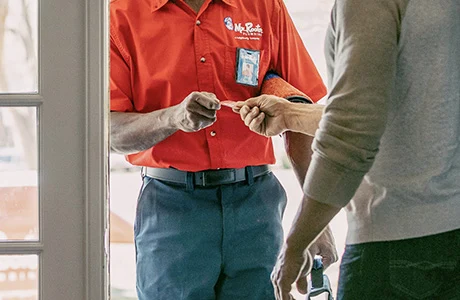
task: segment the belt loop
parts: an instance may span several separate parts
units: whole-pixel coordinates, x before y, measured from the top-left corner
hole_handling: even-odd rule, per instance
[[[142,181],[143,181],[143,180],[146,175],[146,167],[141,167],[140,172],[141,177]]]
[[[247,182],[248,185],[252,185],[254,183],[254,179],[253,168],[252,166],[249,166],[245,167],[246,178]]]
[[[186,175],[186,191],[188,191],[189,192],[194,190],[194,176],[193,172],[187,172]]]

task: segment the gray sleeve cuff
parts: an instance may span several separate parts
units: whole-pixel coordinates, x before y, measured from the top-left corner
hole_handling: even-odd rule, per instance
[[[312,104],[313,102],[312,100],[304,96],[298,95],[300,96],[290,96],[286,97],[287,100],[291,102],[296,103]]]
[[[319,202],[331,205],[337,207],[344,207],[350,201],[361,182],[365,174],[365,172],[347,169],[320,156],[316,151],[313,155],[312,160],[308,169],[303,188],[305,195]]]

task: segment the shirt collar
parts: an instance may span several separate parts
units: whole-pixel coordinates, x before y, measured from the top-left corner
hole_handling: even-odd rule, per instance
[[[171,0],[151,0],[151,11],[153,12],[159,9],[165,5],[166,3],[170,1]],[[214,1],[220,1],[226,4],[235,8],[239,8],[238,7],[236,4],[236,0],[211,0]]]
[[[238,7],[236,3],[238,1],[234,0],[221,0],[222,2],[235,8],[239,8]]]
[[[151,5],[151,11],[153,12],[159,9],[164,6],[168,1],[169,3],[169,0],[152,0],[150,1]]]

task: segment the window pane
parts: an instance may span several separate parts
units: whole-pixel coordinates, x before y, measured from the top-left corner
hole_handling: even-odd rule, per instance
[[[140,169],[129,164],[122,155],[112,153],[110,156],[110,196],[110,274],[111,300],[137,300],[135,276],[136,276],[135,257],[135,251],[133,231],[136,203],[136,195],[139,191],[140,183]]]
[[[0,107],[0,241],[38,240],[38,212],[37,163],[37,134],[36,107]]]
[[[0,256],[0,299],[5,300],[38,300],[38,256],[34,255],[16,255],[14,256]]]
[[[0,93],[36,93],[38,90],[38,59],[37,35],[38,29],[37,15],[38,0],[0,0]]]

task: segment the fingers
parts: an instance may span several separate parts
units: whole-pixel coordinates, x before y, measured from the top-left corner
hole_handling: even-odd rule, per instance
[[[179,129],[186,132],[192,132],[200,130],[211,125],[216,121],[217,113],[216,111],[220,109],[220,102],[213,93],[203,92],[192,92],[178,105],[174,107],[173,122],[177,127]]]
[[[201,105],[196,102],[191,102],[187,107],[187,111],[191,113],[196,114],[209,119],[215,119],[217,114],[217,111],[212,109],[209,109]]]
[[[246,126],[249,126],[251,122],[262,114],[266,115],[262,112],[261,112],[259,107],[255,107],[251,108],[248,106],[244,105],[239,111],[241,119],[244,121]]]
[[[260,97],[253,97],[255,98],[250,98],[245,101],[241,101],[235,102],[234,106],[232,108],[233,112],[242,114],[241,113],[241,109],[246,106],[247,107],[250,109],[254,107],[259,107],[260,109],[261,104]]]
[[[292,283],[294,283],[295,279],[288,271],[284,270],[280,270],[278,277],[274,279],[275,295],[276,299],[279,300],[285,300],[292,299],[291,293]]]
[[[240,109],[245,105],[245,102],[243,101],[237,101],[239,102],[235,102],[233,107],[232,108],[233,112],[238,113],[240,113]]]
[[[186,97],[182,103],[187,111],[201,115],[207,118],[215,118],[216,114],[216,111],[220,109],[220,102],[213,93],[205,92],[193,92],[188,96]]]
[[[334,263],[338,260],[338,256],[335,244],[334,238],[331,231],[328,225],[326,228],[311,245],[309,248],[309,253],[313,256],[318,255],[322,256],[322,260],[324,269],[327,269],[330,265]]]
[[[188,122],[189,127],[187,131],[198,131],[207,127],[211,126],[216,120],[216,118],[211,119],[203,117],[202,116],[198,117],[195,115],[191,116],[190,115]]]
[[[234,109],[239,109],[245,105],[251,107],[251,108],[255,106],[261,106],[262,102],[261,100],[261,96],[256,97],[250,98],[244,101],[239,101],[235,103]]]
[[[258,107],[254,107],[251,109],[246,113],[245,114],[244,119],[242,114],[241,116],[242,118],[245,124],[245,125],[249,127],[251,123],[260,113],[260,109]],[[243,107],[246,108],[247,106]],[[247,109],[244,110],[247,111]]]
[[[240,101],[236,102],[233,108],[234,112],[238,113],[240,109],[244,106],[253,107],[258,107],[268,115],[275,114],[278,112],[283,110],[286,105],[290,104],[289,100],[272,95],[266,95],[264,94],[259,96],[247,99],[246,101]]]
[[[301,276],[296,282],[296,286],[298,291],[302,294],[306,294],[308,291],[308,285],[307,276],[305,275],[306,276]]]
[[[240,116],[243,121],[244,121],[245,125],[249,127],[250,130],[259,134],[265,135],[266,133],[264,129],[265,127],[264,123],[265,117],[265,113],[260,111],[261,110],[257,107],[253,107],[252,109],[245,105],[240,110]]]
[[[260,112],[260,113],[258,116],[254,118],[250,121],[248,127],[249,125],[250,130],[260,133],[264,123],[265,115],[263,112]],[[245,122],[246,124],[246,119]]]
[[[245,105],[241,107],[239,111],[241,119],[244,121],[247,115],[251,112],[251,108],[248,106]]]
[[[272,283],[274,288],[275,295],[277,300],[283,300],[292,299],[290,293],[292,285],[296,280],[305,263],[308,262],[308,256],[304,257],[302,253],[296,252],[290,252],[289,249],[284,249],[281,253],[278,259],[271,277]]]
[[[193,93],[192,94],[192,99],[202,106],[203,107],[209,110],[219,110],[220,108],[220,103],[215,94],[207,92],[195,92]]]
[[[322,260],[324,268],[325,269],[327,269],[330,265],[334,263],[338,260],[338,256],[336,252],[333,253],[331,252],[327,253],[319,254],[322,256]]]
[[[296,285],[297,289],[300,293],[305,294],[308,292],[308,284],[307,277],[310,272],[311,272],[312,262],[312,256],[308,252],[306,253],[307,257],[306,258],[298,279],[297,278]]]

